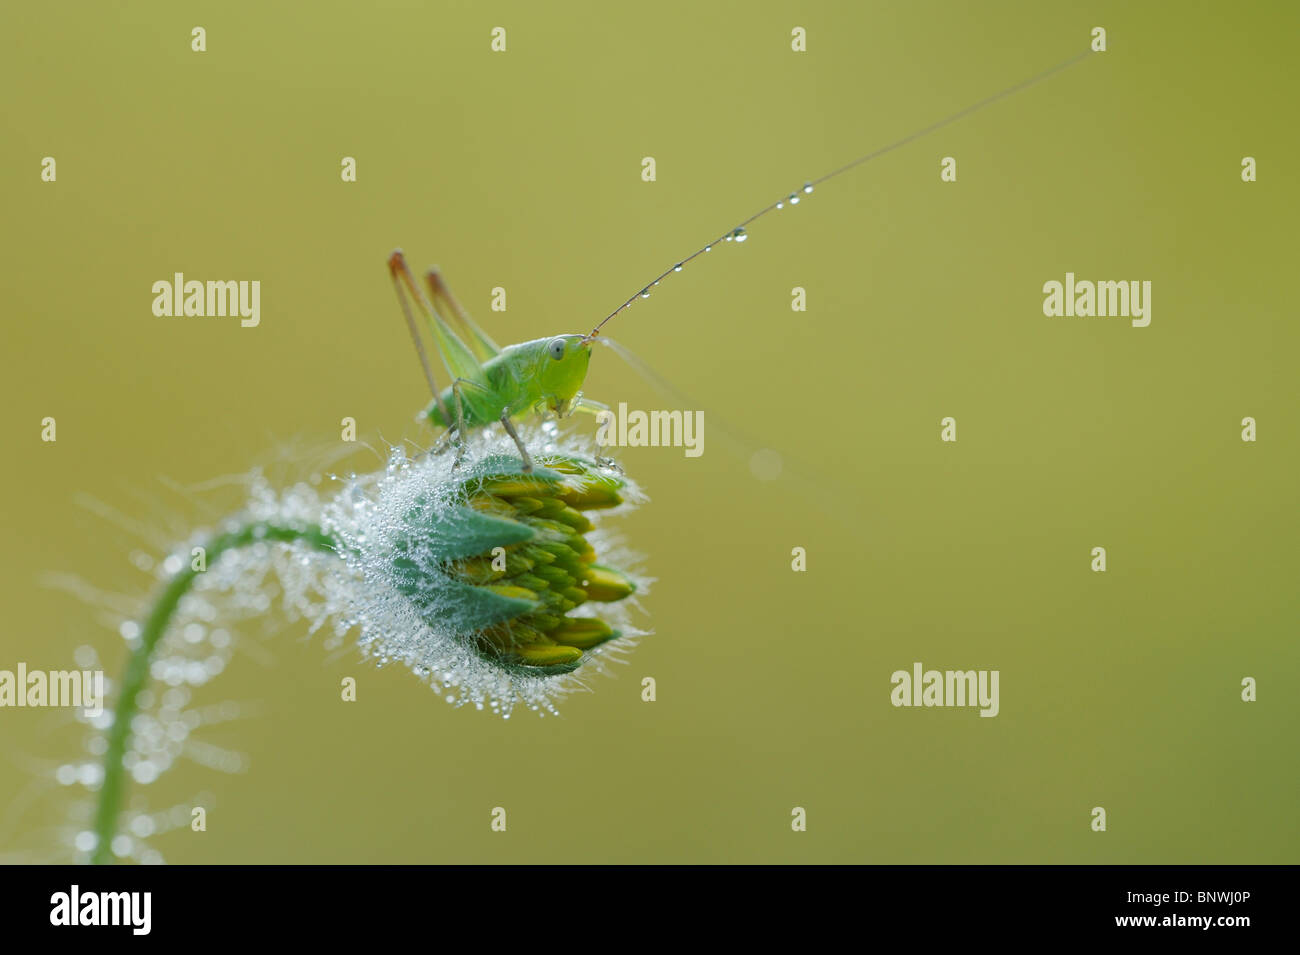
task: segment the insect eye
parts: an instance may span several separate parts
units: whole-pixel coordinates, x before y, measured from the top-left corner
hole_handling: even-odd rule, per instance
[[[548,351],[551,358],[558,361],[564,357],[565,349],[565,341],[561,338],[557,338],[550,343],[548,347]]]

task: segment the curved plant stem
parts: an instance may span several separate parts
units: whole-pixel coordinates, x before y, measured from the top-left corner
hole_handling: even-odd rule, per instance
[[[130,739],[132,721],[138,710],[138,695],[147,683],[153,652],[169,624],[180,602],[200,572],[189,567],[172,577],[160,593],[143,625],[139,643],[129,658],[118,695],[104,759],[104,773],[93,826],[98,838],[90,861],[96,865],[112,862],[111,843],[114,837],[125,786],[125,768],[123,762]],[[260,542],[303,542],[314,548],[332,553],[336,550],[333,540],[316,525],[294,526],[269,522],[254,522],[212,538],[205,546],[207,562],[215,561],[224,552]]]

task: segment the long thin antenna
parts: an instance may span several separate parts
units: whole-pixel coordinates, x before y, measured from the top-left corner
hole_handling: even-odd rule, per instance
[[[745,219],[741,223],[671,266],[603,319],[586,338],[593,339],[605,324],[632,305],[639,298],[648,298],[652,288],[674,272],[681,272],[686,263],[711,250],[713,246],[725,241],[743,242],[747,238],[745,227],[769,212],[783,208],[786,203],[797,205],[803,195],[813,192],[814,187],[881,156],[898,149],[1018,92],[1025,90],[1080,62],[1092,54],[1090,49],[1064,61],[1030,78],[993,94],[903,138],[864,155],[828,173],[804,183],[801,188],[769,204]]]

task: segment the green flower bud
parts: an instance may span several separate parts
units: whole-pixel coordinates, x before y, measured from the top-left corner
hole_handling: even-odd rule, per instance
[[[382,662],[404,661],[456,704],[472,703],[507,714],[515,703],[554,712],[553,700],[568,688],[561,678],[592,663],[596,656],[641,633],[629,624],[624,603],[650,582],[613,566],[622,555],[615,539],[598,525],[606,512],[639,502],[641,493],[628,478],[582,454],[553,449],[537,453],[534,471],[525,474],[518,456],[498,452],[499,444],[456,465],[450,454],[409,460],[398,450],[382,475],[355,480],[326,511],[325,528],[336,538],[345,565],[357,581],[346,617],[361,628],[361,647]]]

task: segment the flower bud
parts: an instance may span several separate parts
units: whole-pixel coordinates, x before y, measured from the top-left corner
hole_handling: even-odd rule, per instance
[[[336,538],[345,567],[358,580],[347,616],[361,629],[359,644],[382,663],[400,659],[445,693],[450,702],[488,706],[506,715],[515,703],[554,712],[552,700],[568,688],[561,680],[638,630],[629,627],[622,603],[650,582],[612,566],[619,556],[614,539],[597,526],[602,513],[640,501],[640,492],[624,475],[583,455],[549,448],[536,456],[535,470],[525,473],[519,458],[490,446],[456,465],[450,453],[409,460],[398,450],[380,476],[356,479],[326,511],[326,528]]]

